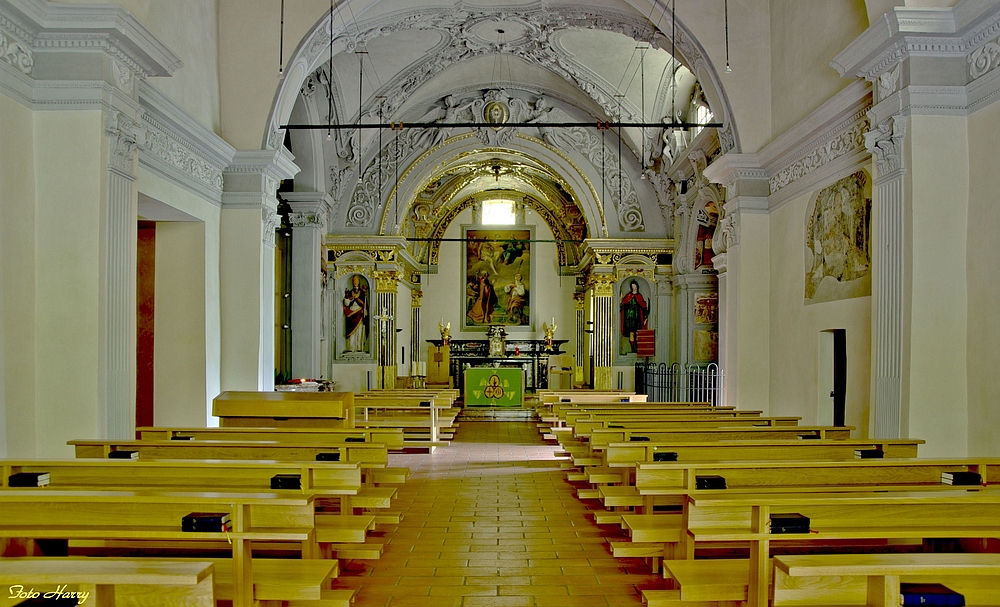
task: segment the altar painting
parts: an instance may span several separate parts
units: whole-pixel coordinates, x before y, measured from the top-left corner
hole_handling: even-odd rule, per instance
[[[465,242],[465,254],[464,271],[465,282],[463,330],[484,330],[493,324],[515,329],[531,330],[531,299],[532,283],[531,242],[533,235],[532,228],[508,229],[484,229],[463,227]]]

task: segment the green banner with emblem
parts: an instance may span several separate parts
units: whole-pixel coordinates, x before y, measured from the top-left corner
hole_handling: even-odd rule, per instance
[[[523,403],[523,370],[519,368],[470,368],[465,370],[465,406],[521,407]]]

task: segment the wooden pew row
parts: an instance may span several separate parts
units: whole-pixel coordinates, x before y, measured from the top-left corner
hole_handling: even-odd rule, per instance
[[[941,583],[964,596],[966,605],[1000,605],[1000,554],[974,553],[930,553],[924,554],[784,555],[773,558],[773,607],[789,605],[870,605],[874,607],[895,607],[901,604],[900,582],[921,583]]]
[[[630,413],[638,415],[643,414],[654,414],[678,412],[682,411],[691,414],[706,412],[727,412],[731,415],[738,416],[743,415],[760,416],[760,411],[753,412],[740,410],[730,407],[717,407],[707,403],[696,403],[674,402],[663,402],[621,403],[616,402],[608,403],[553,403],[549,411],[539,414],[540,419],[545,422],[557,425],[564,423],[567,415]]]
[[[213,399],[213,415],[219,417],[221,427],[243,426],[256,427],[311,427],[354,428],[354,394],[350,392],[256,392],[226,391]]]
[[[289,461],[314,461],[319,453],[340,453],[340,461],[360,464],[362,468],[386,467],[388,459],[387,446],[381,443],[360,443],[325,441],[294,443],[284,443],[277,441],[170,440],[164,441],[92,439],[79,439],[66,442],[74,447],[76,458],[108,458],[108,454],[114,451],[131,451],[139,453],[139,458],[160,459],[239,459]]]
[[[353,439],[368,443],[383,443],[390,451],[404,448],[404,438],[402,430],[397,428],[372,429],[358,428],[270,428],[236,427],[202,428],[172,427],[137,427],[136,431],[140,440],[164,441],[171,440],[197,440],[274,441],[288,443],[300,442],[314,443],[318,440],[330,439],[338,443],[348,442]]]
[[[325,569],[322,583],[337,575],[338,568],[336,560],[315,560],[314,498],[310,495],[286,495],[274,493],[220,493],[136,491],[7,490],[0,491],[0,509],[4,514],[0,521],[0,536],[6,545],[11,538],[72,540],[103,540],[107,539],[152,540],[167,542],[217,541],[223,538],[231,541],[232,599],[234,607],[253,607],[256,600],[282,600],[284,596],[261,596],[255,588],[251,542],[294,542],[302,547],[302,560],[286,561],[285,589],[295,585],[297,579],[311,579],[315,568]],[[218,512],[231,515],[231,532],[183,532],[180,520],[190,512]]]
[[[674,428],[678,427],[689,428],[702,426],[719,427],[796,427],[802,419],[798,417],[760,417],[717,415],[713,413],[690,415],[645,415],[637,417],[612,415],[601,416],[593,415],[573,419],[568,425],[572,426],[576,437],[587,438],[596,430],[620,430],[631,431],[649,428]]]
[[[682,541],[682,556],[693,557],[695,544],[709,542],[748,542],[750,557],[747,561],[747,604],[751,607],[767,607],[769,598],[770,568],[769,552],[773,549],[780,553],[783,545],[807,545],[849,540],[920,541],[938,538],[993,539],[1000,537],[1000,491],[950,491],[870,493],[842,493],[738,494],[688,495],[684,516],[686,523]],[[769,532],[770,513],[798,512],[810,518],[810,533],[775,534]],[[711,562],[701,561],[702,573],[711,575]]]
[[[636,472],[636,487],[610,486],[600,488],[605,506],[642,506],[642,513],[620,513],[621,526],[630,532],[636,542],[613,540],[610,547],[616,556],[635,556],[651,559],[651,567],[655,570],[657,557],[672,558],[682,530],[681,516],[666,517],[654,513],[654,505],[683,507],[687,496],[721,491],[728,494],[741,493],[910,491],[914,490],[949,491],[953,487],[941,483],[941,472],[982,471],[985,484],[988,473],[995,479],[1000,472],[1000,460],[936,459],[866,459],[843,461],[747,461],[688,463],[640,463]],[[696,477],[708,475],[723,476],[728,487],[724,490],[697,490]],[[614,522],[614,516],[607,516],[602,522]]]
[[[537,424],[546,440],[561,440],[565,437],[573,437],[577,424],[586,423],[591,427],[597,425],[594,420],[603,425],[625,423],[619,420],[632,421],[642,421],[665,420],[688,418],[721,419],[761,419],[761,411],[746,411],[720,410],[716,408],[684,407],[675,407],[666,405],[655,412],[630,413],[626,411],[618,413],[611,410],[596,412],[568,410],[559,418],[546,418],[550,421]],[[797,422],[798,419],[782,418]]]
[[[594,429],[589,436],[591,449],[599,449],[611,443],[634,442],[647,438],[650,442],[667,443],[671,441],[692,442],[703,440],[756,440],[763,437],[770,439],[812,439],[845,440],[850,438],[853,427],[811,426],[729,426],[679,427],[675,424],[664,427],[651,424],[633,429]]]
[[[404,446],[426,448],[432,453],[436,447],[446,446],[452,435],[448,430],[454,427],[458,409],[453,408],[449,399],[436,397],[408,396],[358,396],[355,400],[355,426],[369,428],[400,428],[404,434]]]
[[[127,592],[116,593],[116,587],[128,586],[145,595],[156,597],[157,604],[165,606],[215,607],[214,584],[214,563],[206,561],[187,561],[183,562],[146,559],[108,559],[96,560],[57,558],[0,558],[0,585],[4,590],[0,595],[0,607],[13,606],[28,598],[53,600],[75,596],[83,604],[99,607],[115,607],[116,594],[127,594]]]

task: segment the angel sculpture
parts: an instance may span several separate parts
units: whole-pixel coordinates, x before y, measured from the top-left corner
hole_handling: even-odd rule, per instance
[[[450,322],[443,324],[443,317],[438,324],[439,332],[440,332],[443,345],[450,345]]]
[[[543,322],[542,327],[543,332],[545,336],[545,348],[547,351],[551,351],[553,346],[554,340],[554,333],[558,326],[553,317],[551,326],[549,326]]]

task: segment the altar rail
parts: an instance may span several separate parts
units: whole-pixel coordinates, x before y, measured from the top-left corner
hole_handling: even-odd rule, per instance
[[[657,363],[636,362],[635,367],[635,393],[648,395],[650,401],[663,402],[689,401],[694,402],[709,402],[714,406],[725,405],[724,392],[724,372],[714,362],[706,366]]]

